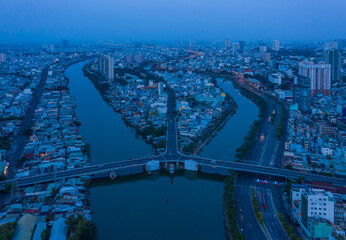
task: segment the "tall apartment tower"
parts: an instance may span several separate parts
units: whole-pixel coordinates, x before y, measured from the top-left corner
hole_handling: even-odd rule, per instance
[[[233,54],[235,54],[239,51],[240,47],[239,43],[232,43],[232,48]]]
[[[302,62],[300,63],[299,64],[299,75],[310,78],[310,93],[312,97],[316,96],[318,93],[322,93],[325,97],[330,95],[331,85],[331,66],[330,64],[320,63],[316,64],[312,62]]]
[[[112,57],[108,56],[100,56],[99,59],[99,70],[100,74],[104,77],[110,82],[112,82],[114,79],[114,60]]]
[[[245,41],[239,41],[239,43],[240,51],[243,52],[245,51]]]
[[[294,85],[293,98],[295,103],[298,103],[298,107],[301,112],[309,112],[311,104],[310,85],[310,78],[308,78],[303,76],[299,76],[295,78]]]
[[[0,64],[2,62],[6,62],[6,54],[4,53],[0,53]]]
[[[273,40],[272,47],[273,50],[275,51],[279,51],[280,49],[280,44],[279,40]]]
[[[231,39],[227,38],[225,40],[225,48],[228,49],[230,48],[230,40]]]
[[[331,65],[331,82],[340,81],[341,77],[341,55],[339,51],[335,49],[330,50],[326,51],[323,54],[323,59],[326,63]]]

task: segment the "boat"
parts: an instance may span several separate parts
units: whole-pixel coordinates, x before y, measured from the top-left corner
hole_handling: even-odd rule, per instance
[[[175,172],[175,167],[174,163],[170,163],[169,166],[169,172],[170,174],[174,174]]]

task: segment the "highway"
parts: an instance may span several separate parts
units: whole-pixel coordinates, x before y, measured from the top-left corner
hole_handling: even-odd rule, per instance
[[[277,214],[273,200],[272,189],[271,191],[271,186],[267,186],[267,184],[260,184],[256,185],[256,197],[261,209],[262,209],[262,215],[264,220],[265,226],[271,238],[271,239],[290,240],[285,231],[278,218]],[[264,209],[263,207],[264,204]]]
[[[235,190],[235,199],[237,210],[237,215],[238,225],[240,232],[244,235],[246,239],[259,239],[257,240],[268,239],[261,227],[258,221],[252,206],[251,196],[251,192],[250,187],[254,182],[253,178],[245,174],[238,174],[237,179]]]

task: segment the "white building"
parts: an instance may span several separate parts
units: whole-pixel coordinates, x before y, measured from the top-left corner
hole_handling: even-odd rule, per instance
[[[311,217],[317,216],[325,219],[333,223],[334,221],[334,197],[332,193],[330,192],[325,192],[324,190],[320,189],[311,189],[303,193],[302,198],[302,204],[301,213],[302,223],[306,226],[304,227],[308,227],[308,219]]]
[[[276,84],[281,85],[282,81],[283,74],[279,73],[273,73],[269,75],[269,81],[272,83]]]
[[[280,44],[279,40],[273,40],[272,47],[273,50],[275,51],[279,51],[280,49]]]

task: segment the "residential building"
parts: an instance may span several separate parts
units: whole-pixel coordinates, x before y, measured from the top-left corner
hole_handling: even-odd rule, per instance
[[[280,73],[273,73],[269,75],[268,80],[272,83],[280,85],[282,84],[282,79],[283,75]]]
[[[280,43],[279,40],[273,40],[272,47],[273,50],[275,51],[279,51],[280,47]]]
[[[112,57],[104,55],[99,57],[99,70],[100,74],[104,77],[110,82],[112,82],[114,79],[114,61]]]
[[[326,63],[331,65],[331,82],[340,81],[341,77],[341,53],[336,49],[332,49],[327,51],[323,53],[323,59]]]
[[[240,47],[239,43],[232,43],[232,48],[233,54],[235,54],[239,51]]]
[[[331,66],[330,64],[326,64],[321,62],[316,64],[312,62],[303,62],[299,63],[299,75],[304,76],[310,78],[310,93],[313,97],[317,95],[318,94],[323,94],[324,96],[328,96],[330,95],[331,85]]]
[[[303,225],[307,228],[309,228],[309,218],[316,216],[321,217],[333,223],[334,221],[334,198],[332,193],[319,189],[310,189],[302,194],[301,215],[301,221]]]
[[[0,64],[2,62],[6,62],[6,54],[4,53],[0,53]]]
[[[225,48],[228,49],[230,48],[230,40],[231,39],[227,38],[225,40]]]
[[[303,76],[299,76],[295,78],[294,89],[294,93],[293,99],[294,97],[294,103],[298,103],[298,107],[301,112],[308,112],[310,109],[311,104],[310,85],[310,78],[308,78]]]
[[[263,44],[262,43],[259,47],[259,52],[262,54],[266,52],[267,52],[267,46],[266,46]]]
[[[244,41],[239,41],[239,48],[240,52],[244,52],[245,50],[245,46],[246,42]]]

